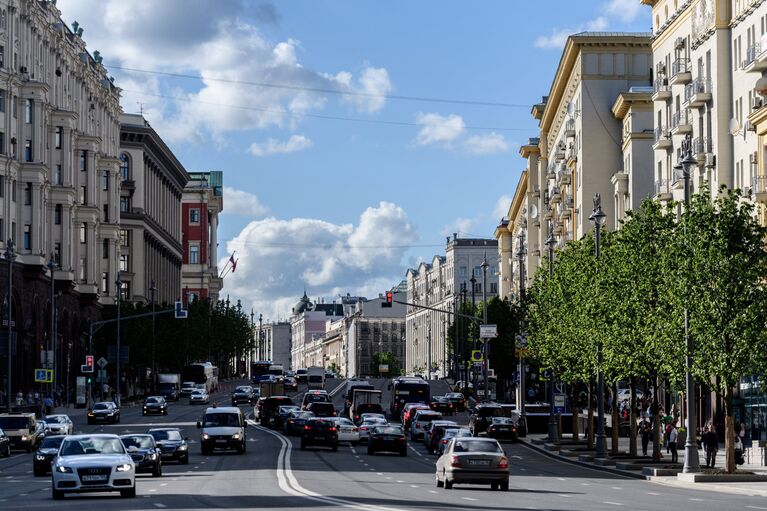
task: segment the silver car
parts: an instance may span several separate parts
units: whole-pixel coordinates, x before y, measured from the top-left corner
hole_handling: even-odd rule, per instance
[[[117,435],[109,434],[67,436],[64,440],[52,465],[52,499],[61,500],[66,493],[105,492],[119,491],[122,497],[136,497],[135,474],[135,464]]]
[[[210,397],[208,393],[205,389],[194,389],[190,395],[189,404],[209,404],[210,400]]]
[[[437,487],[452,488],[454,484],[489,484],[493,490],[507,491],[509,487],[509,470],[508,459],[498,441],[491,438],[473,438],[457,437],[451,440],[437,461],[435,478]]]
[[[73,423],[69,417],[63,414],[57,414],[53,415],[49,415],[39,420],[45,424],[45,430],[46,434],[59,435],[69,435],[73,434]]]

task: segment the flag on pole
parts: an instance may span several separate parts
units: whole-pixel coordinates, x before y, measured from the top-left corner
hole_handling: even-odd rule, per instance
[[[234,273],[236,269],[236,264],[237,266],[238,258],[237,260],[233,260],[232,263],[231,272]]]

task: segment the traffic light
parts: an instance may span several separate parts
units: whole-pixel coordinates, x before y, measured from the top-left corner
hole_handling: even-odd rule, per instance
[[[386,294],[386,300],[381,302],[381,306],[384,307],[388,307],[388,308],[392,307],[393,301],[393,292],[391,291],[387,291]]]
[[[85,363],[82,367],[82,372],[85,373],[93,373],[94,371],[94,359],[93,355],[86,355],[85,359]]]

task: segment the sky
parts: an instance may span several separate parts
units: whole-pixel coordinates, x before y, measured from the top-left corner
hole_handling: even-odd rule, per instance
[[[407,269],[444,252],[446,235],[492,238],[495,226],[506,212],[524,164],[518,147],[537,134],[537,123],[530,115],[531,105],[547,95],[568,34],[584,31],[649,31],[650,10],[638,0],[421,0],[417,2],[354,0],[58,0],[64,21],[80,23],[89,52],[100,51],[110,75],[121,89],[124,112],[142,113],[188,171],[224,171],[224,207],[218,230],[220,269],[233,252],[238,268],[225,277],[223,294],[270,320],[286,319],[304,289],[311,298],[345,295],[374,297],[402,281]]]

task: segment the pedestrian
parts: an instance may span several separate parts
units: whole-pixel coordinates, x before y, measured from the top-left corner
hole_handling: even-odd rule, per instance
[[[666,425],[664,431],[664,443],[668,454],[670,453],[669,438],[672,427],[673,427],[671,422],[669,418],[667,416],[664,420],[664,421]]]
[[[45,412],[46,416],[51,414],[53,411],[53,407],[54,403],[53,400],[50,395],[46,395],[45,399],[44,400]]]
[[[738,434],[740,438],[743,445],[747,444],[746,443],[746,438],[747,434],[746,427],[745,423],[741,422],[740,424],[740,428]]]
[[[19,390],[16,395],[16,402],[17,406],[22,406],[24,403],[24,396],[22,391],[20,390]]]
[[[642,419],[639,425],[639,429],[641,437],[643,457],[647,455],[649,441],[651,437],[652,431],[651,425],[643,413]]]
[[[676,447],[678,433],[677,429],[673,421],[670,425],[671,429],[668,436],[668,447],[670,451],[671,455],[671,462],[677,464],[678,460],[677,445]]]
[[[718,449],[718,439],[713,424],[709,424],[706,429],[701,438],[702,447],[703,447],[706,458],[706,466],[711,468],[715,467],[716,456]]]

